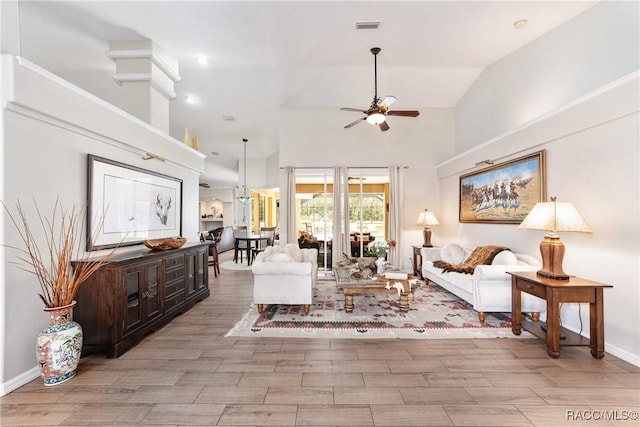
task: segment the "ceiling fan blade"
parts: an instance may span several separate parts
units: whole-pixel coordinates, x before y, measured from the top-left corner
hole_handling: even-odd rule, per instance
[[[419,111],[415,110],[395,110],[393,111],[387,111],[386,115],[391,116],[414,117],[416,117],[419,115]]]
[[[342,111],[349,111],[365,113],[366,115],[367,111],[366,110],[351,108],[347,107],[343,107],[339,109]]]
[[[367,117],[362,117],[364,118],[361,118],[344,126],[345,129],[352,127],[357,124],[367,119],[365,118]]]
[[[393,96],[389,96],[389,95],[385,97],[380,104],[380,106],[384,108],[385,110],[389,108],[390,105],[394,103],[397,99]]]
[[[384,131],[382,132],[389,130],[390,127],[389,126],[386,120],[378,125],[381,131]]]

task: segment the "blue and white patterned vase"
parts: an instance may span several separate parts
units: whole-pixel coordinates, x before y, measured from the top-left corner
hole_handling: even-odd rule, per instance
[[[45,307],[44,311],[48,313],[50,317],[49,327],[45,329],[37,336],[36,355],[38,363],[45,386],[53,386],[67,381],[75,376],[81,354],[83,334],[80,325],[72,320],[72,310],[76,303],[75,301],[66,306],[50,308]]]

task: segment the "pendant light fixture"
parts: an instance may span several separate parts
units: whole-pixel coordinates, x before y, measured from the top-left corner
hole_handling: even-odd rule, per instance
[[[245,205],[249,204],[252,200],[252,197],[249,195],[247,195],[246,174],[247,161],[246,160],[246,148],[248,140],[245,138],[241,139],[244,143],[244,159],[243,168],[244,172],[243,191],[242,195],[240,195],[236,197],[239,202]]]

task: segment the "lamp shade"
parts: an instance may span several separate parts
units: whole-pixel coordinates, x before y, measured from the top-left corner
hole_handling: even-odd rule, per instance
[[[569,202],[557,202],[553,197],[551,202],[538,202],[519,226],[518,228],[540,230],[545,230],[554,232],[558,231],[581,232],[591,232],[591,229],[580,215],[575,207]]]
[[[434,214],[426,209],[424,211],[420,213],[417,219],[416,224],[416,225],[421,226],[426,226],[439,225],[439,223],[437,219]]]
[[[568,280],[570,276],[564,273],[562,264],[566,248],[555,231],[591,232],[591,230],[572,204],[568,202],[557,202],[555,197],[551,197],[551,202],[541,202],[536,204],[519,226],[518,228],[551,231],[544,238],[540,245],[540,249],[542,261],[542,269],[538,271],[537,275],[545,278],[559,280]]]
[[[431,243],[431,231],[430,226],[435,225],[440,225],[434,214],[426,209],[420,213],[416,222],[416,225],[420,226],[424,226],[423,233],[423,238],[424,240],[423,247],[434,247]]]

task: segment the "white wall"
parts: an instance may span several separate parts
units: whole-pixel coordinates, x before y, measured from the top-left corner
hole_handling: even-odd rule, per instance
[[[539,117],[639,68],[640,60],[640,29],[639,25],[640,3],[624,1],[620,2],[602,2],[508,56],[486,68],[456,107],[456,154],[461,153],[500,134]]]
[[[199,190],[199,198],[201,202],[206,202],[212,199],[218,199],[223,202],[224,212],[224,217],[222,222],[224,226],[234,226],[235,207],[234,190],[231,188],[205,188],[201,187]],[[201,230],[208,230],[212,228],[205,223],[201,223]]]
[[[530,152],[546,149],[547,191],[548,196],[558,196],[558,200],[572,202],[593,230],[593,234],[573,233],[560,233],[566,247],[564,270],[569,274],[613,285],[613,289],[605,290],[605,331],[606,351],[640,366],[640,332],[637,327],[640,323],[640,224],[639,172],[640,144],[638,111],[623,113],[631,102],[638,106],[639,81],[638,77],[584,102],[580,107],[567,110],[549,116],[535,126],[527,126],[507,136],[494,140],[485,148],[508,155],[525,140]],[[465,167],[474,164],[479,153],[471,152],[439,166],[441,205],[447,208],[440,219],[444,242],[460,242],[470,247],[482,244],[498,244],[506,246],[517,252],[539,255],[538,247],[545,233],[518,229],[516,225],[458,223],[458,206],[459,176]],[[564,304],[562,324],[576,331],[581,330],[577,304]],[[587,126],[575,126],[584,115],[595,115],[599,111],[601,120],[596,120]],[[609,118],[610,109],[602,111],[604,105],[612,107],[611,98],[617,99],[620,110],[614,119]],[[588,337],[588,307],[582,307],[582,332]],[[545,138],[538,139],[540,132],[539,126],[545,128]]]
[[[541,149],[547,149],[547,194],[573,203],[593,229],[593,234],[566,233],[561,236],[567,248],[564,264],[564,272],[593,280],[611,284],[615,287],[605,291],[605,333],[606,351],[640,366],[640,290],[640,233],[639,166],[640,156],[639,115],[639,6],[637,2],[603,2],[486,69],[456,108],[456,151],[461,154],[439,165],[438,174],[443,212],[440,229],[444,241],[460,241],[469,245],[494,243],[506,245],[519,252],[539,254],[538,247],[544,233],[517,229],[515,225],[463,224],[457,223],[459,176],[474,169],[475,162],[487,159],[501,161]],[[581,329],[577,304],[564,304],[562,324],[576,331]],[[588,310],[582,309],[582,332],[588,333]]]
[[[408,166],[405,172],[404,202],[402,211],[400,257],[403,269],[411,269],[410,258],[412,254],[410,245],[422,245],[422,228],[414,225],[419,213],[427,207],[440,217],[439,189],[436,183],[436,164],[453,155],[453,111],[448,109],[433,109],[419,108],[421,114],[416,118],[389,117],[391,130],[384,132],[364,122],[346,130],[343,126],[357,118],[354,114],[335,110],[285,108],[281,110],[280,141],[279,154],[280,166],[311,167],[332,167],[336,165],[345,165],[353,167],[365,167]],[[437,228],[434,232],[434,242],[438,233]]]
[[[146,124],[82,91],[26,61],[18,61],[12,56],[2,55],[2,70],[3,100],[2,164],[6,181],[2,188],[4,201],[11,206],[19,199],[25,207],[29,217],[34,215],[32,199],[36,199],[43,213],[50,212],[57,196],[66,207],[84,205],[87,198],[87,154],[91,153],[127,164],[183,179],[183,235],[194,241],[198,238],[198,176],[204,169],[204,156]],[[5,258],[1,269],[0,286],[6,296],[2,309],[5,326],[0,332],[5,351],[0,354],[0,363],[3,367],[0,394],[4,394],[39,375],[36,365],[34,346],[37,334],[49,324],[37,295],[39,288],[35,277],[22,271],[12,264],[16,254],[3,247],[1,251]],[[4,244],[20,246],[14,228],[6,223],[3,210],[2,218],[5,222],[2,229],[5,234]],[[171,160],[164,163],[155,160],[143,161],[142,154],[147,150]]]

